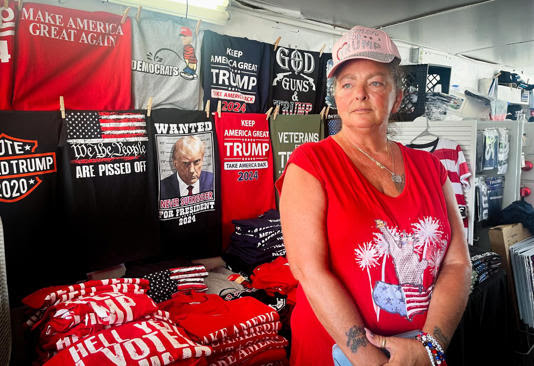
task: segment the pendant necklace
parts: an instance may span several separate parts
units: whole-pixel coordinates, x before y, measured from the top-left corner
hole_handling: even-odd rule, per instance
[[[405,176],[397,174],[375,159],[358,146],[354,145],[358,151],[359,151],[364,155],[370,160],[374,162],[380,168],[385,170],[391,174],[391,179],[394,183],[398,191],[398,192],[402,192],[405,182]],[[395,170],[395,162],[392,156],[391,152],[388,147],[389,145],[389,139],[387,142],[386,149],[393,163],[393,170]]]

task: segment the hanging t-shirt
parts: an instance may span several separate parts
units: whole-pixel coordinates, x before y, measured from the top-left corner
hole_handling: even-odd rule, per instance
[[[498,164],[498,154],[499,136],[498,132],[496,128],[486,128],[483,130],[484,140],[484,150],[483,169],[484,171],[497,169]]]
[[[318,52],[300,50],[282,47],[278,47],[274,52],[272,91],[273,105],[280,105],[279,113],[284,115],[291,114],[305,115],[313,112],[315,105],[319,85],[320,73],[320,61]]]
[[[66,181],[67,206],[69,211],[69,229],[79,251],[84,251],[83,257],[77,258],[78,265],[86,270],[96,270],[131,260],[135,260],[158,253],[158,236],[157,223],[150,206],[151,202],[147,171],[147,137],[145,116],[143,112],[134,111],[101,112],[93,111],[66,111],[67,133],[67,158],[64,165],[71,170]]]
[[[157,177],[156,196],[161,232],[163,254],[168,256],[199,257],[219,256],[221,248],[221,209],[220,178],[217,161],[218,156],[214,124],[202,111],[182,111],[175,109],[158,109],[152,111],[150,119],[150,140],[154,147],[150,149],[150,154],[155,154],[150,160],[154,168],[153,176]]]
[[[15,54],[14,50],[15,40],[15,29],[17,10],[16,1],[8,1],[8,7],[4,8],[4,1],[0,6],[0,110],[6,110],[11,109],[12,93],[13,89],[14,67],[14,58]]]
[[[62,213],[59,193],[61,189],[58,179],[60,153],[59,148],[63,126],[57,112],[46,113],[4,112],[0,114],[1,127],[0,146],[0,216],[3,222],[5,245],[6,265],[9,273],[8,280],[10,300],[13,304],[17,304],[23,296],[35,289],[54,282],[61,278],[60,268],[69,256],[65,252],[65,237],[60,229]],[[70,266],[67,261],[63,270],[65,278],[71,278]],[[38,243],[50,243],[45,246]]]
[[[232,220],[249,218],[257,216],[270,209],[275,208],[275,202],[273,170],[273,155],[271,145],[268,122],[265,114],[244,114],[222,113],[220,119],[215,112],[215,123],[217,132],[220,155],[220,162],[222,182],[222,235],[223,249],[227,246],[234,228]]]
[[[460,211],[464,226],[465,235],[468,236],[468,221],[467,203],[464,192],[470,188],[470,184],[469,179],[472,175],[461,147],[454,141],[442,138],[438,138],[428,143],[422,144],[410,144],[409,147],[430,152],[439,159],[447,171],[448,177],[451,182]]]
[[[329,88],[334,80],[332,78],[328,80],[327,76],[329,69],[327,71],[327,67],[332,67],[332,53],[324,53],[320,56],[319,67],[319,79],[317,97],[316,107],[313,113],[320,113],[324,106],[329,106],[333,107],[332,104],[327,103],[327,97]]]
[[[341,130],[342,126],[341,118],[337,112],[337,109],[331,108],[327,108],[325,114],[325,135],[327,136],[331,136],[336,134]]]
[[[132,50],[132,80],[135,108],[144,108],[147,104],[149,97],[153,98],[152,108],[177,108],[190,110],[199,109],[200,93],[200,51],[203,32],[196,34],[187,25],[170,20],[149,19],[141,18],[140,22],[132,22],[132,35],[133,39]]]
[[[333,61],[330,53],[329,55],[329,59],[328,57],[324,60],[325,68],[325,77],[326,81],[325,86],[325,96],[324,103],[332,108],[336,108],[334,94],[333,85],[334,87],[334,78],[327,78],[328,73],[329,73],[333,66]]]
[[[59,96],[64,96],[66,109],[85,109],[112,110],[127,109],[131,107],[131,29],[129,17],[122,25],[120,15],[103,12],[90,12],[43,4],[25,3],[21,12],[17,30],[13,108],[19,110],[58,110]]]
[[[272,63],[271,58],[273,45],[243,38],[221,35],[211,31],[205,31],[202,46],[202,75],[204,94],[204,105],[210,99],[211,109],[215,110],[218,101],[221,101],[221,110],[231,112],[263,113],[268,109]]]
[[[60,147],[64,128],[58,112],[0,112],[0,214],[3,224],[8,285],[10,302],[17,305],[22,297],[39,288],[56,283],[60,279],[64,280],[73,279],[70,266],[73,250],[72,246],[66,244],[62,220],[61,183],[58,175],[61,170],[61,152]]]
[[[322,120],[318,114],[303,116],[288,116],[280,115],[275,119],[271,119],[270,123],[274,160],[274,172],[275,178],[278,178],[283,172],[290,155],[296,147],[307,142],[317,142],[324,138],[324,129]]]

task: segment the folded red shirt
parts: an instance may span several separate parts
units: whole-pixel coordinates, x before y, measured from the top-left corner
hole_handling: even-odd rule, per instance
[[[115,326],[83,339],[59,352],[47,362],[45,366],[86,365],[141,365],[167,365],[176,361],[180,361],[177,365],[190,365],[205,364],[205,357],[211,355],[212,351],[210,347],[201,345],[190,340],[183,329],[164,321],[142,320],[127,323],[119,326]]]

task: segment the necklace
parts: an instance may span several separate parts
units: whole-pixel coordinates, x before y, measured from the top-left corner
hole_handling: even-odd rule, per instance
[[[391,178],[399,192],[403,190],[405,182],[405,176],[397,174],[375,159],[357,145],[354,145],[358,151],[359,151],[364,155],[370,160],[374,162],[380,168],[385,170],[391,174]],[[395,162],[392,156],[391,152],[388,147],[389,145],[389,139],[387,142],[386,149],[393,163],[393,170],[395,170]]]

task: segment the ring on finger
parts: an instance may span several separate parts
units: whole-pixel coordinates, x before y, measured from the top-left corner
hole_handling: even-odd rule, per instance
[[[387,338],[383,337],[382,340],[381,348],[385,348],[384,349],[386,348],[386,339]]]

